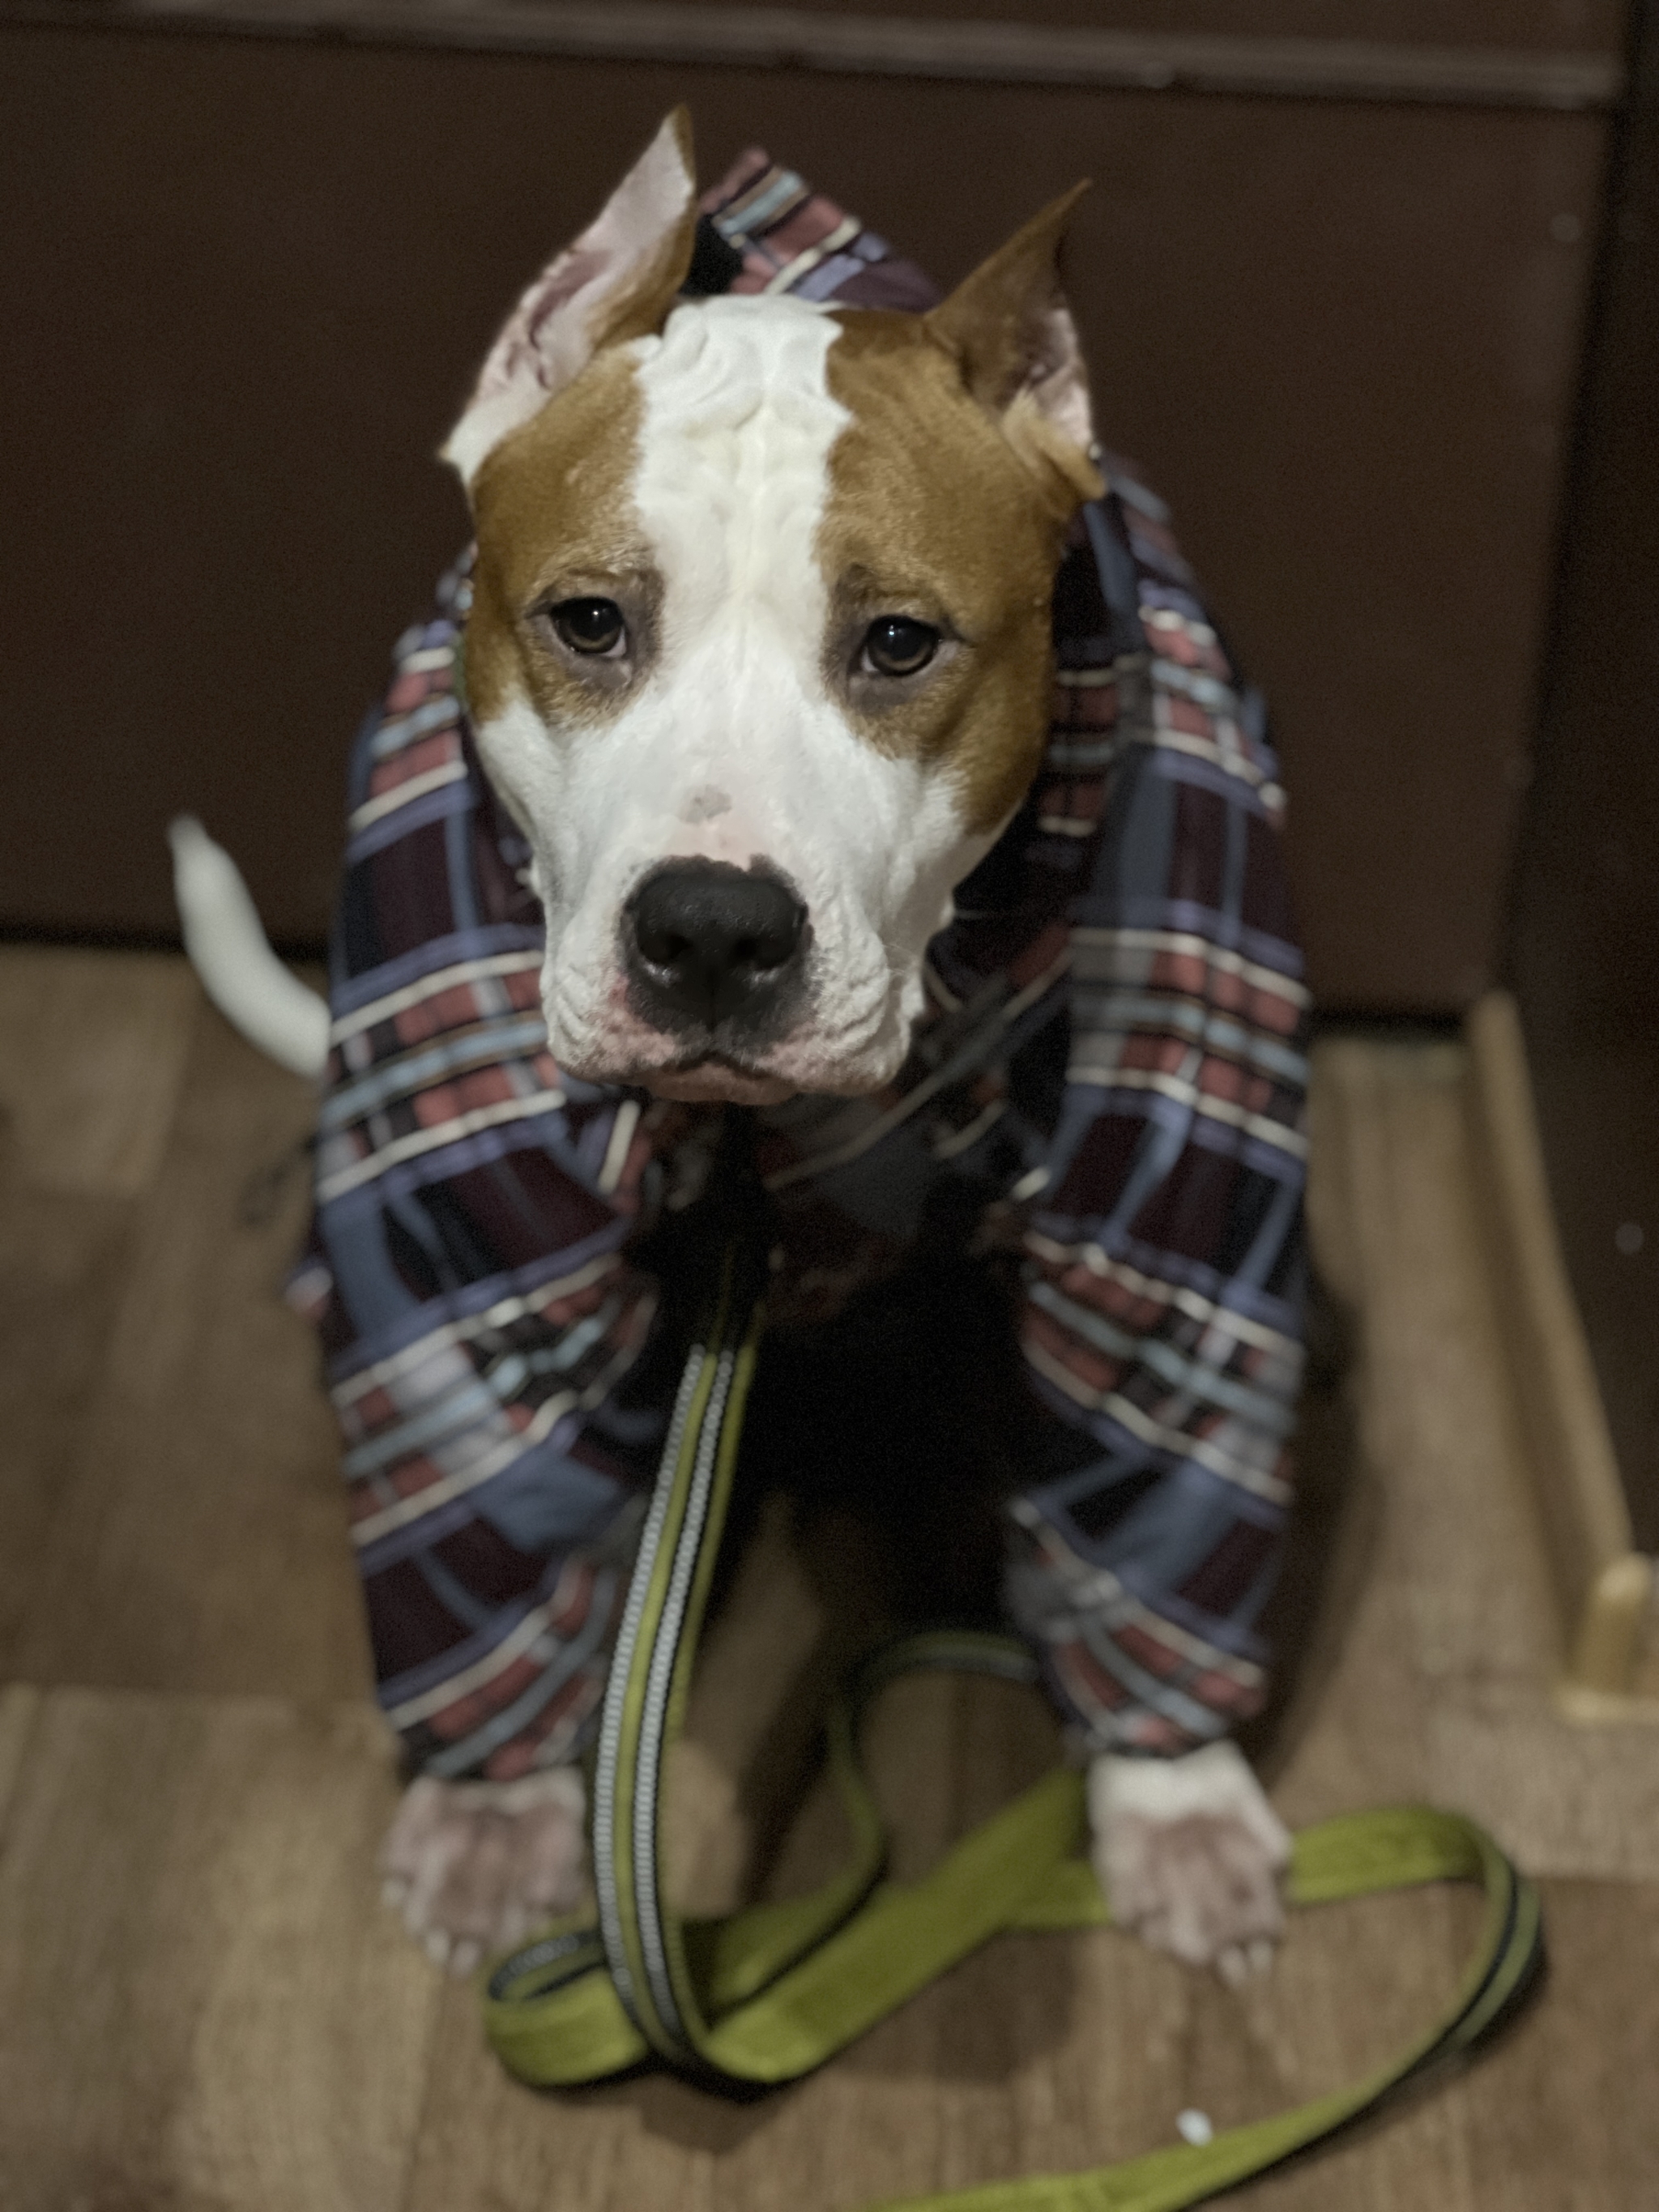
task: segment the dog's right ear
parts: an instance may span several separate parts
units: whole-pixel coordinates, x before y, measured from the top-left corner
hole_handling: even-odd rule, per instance
[[[696,217],[690,120],[683,106],[673,111],[592,223],[544,270],[524,295],[495,343],[469,404],[441,452],[470,488],[488,453],[575,378],[601,348],[646,334],[660,327],[689,270],[695,243]]]

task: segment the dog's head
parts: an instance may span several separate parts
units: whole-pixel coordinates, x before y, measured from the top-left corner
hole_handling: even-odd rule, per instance
[[[781,295],[678,301],[695,243],[695,191],[684,112],[671,116],[593,225],[532,285],[503,331],[446,451],[470,489],[478,553],[465,653],[471,710],[488,773],[530,842],[549,934],[542,994],[553,1055],[577,1077],[643,1084],[668,1097],[769,1103],[797,1091],[866,1093],[896,1073],[921,1004],[921,961],[957,884],[996,839],[1037,769],[1047,726],[1052,583],[1068,520],[1097,490],[1085,372],[1054,262],[1073,193],[1039,216],[931,314],[826,309]]]

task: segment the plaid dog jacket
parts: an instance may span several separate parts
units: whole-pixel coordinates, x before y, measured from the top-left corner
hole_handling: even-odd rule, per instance
[[[1033,1645],[1060,1708],[1094,1747],[1172,1754],[1224,1733],[1262,1702],[1265,1656],[1255,1625],[1273,1577],[1291,1478],[1287,1449],[1301,1368],[1305,996],[1280,855],[1283,796],[1259,698],[1237,681],[1153,495],[1109,458],[1107,496],[1083,511],[1056,582],[1054,716],[1046,759],[1015,821],[966,883],[927,961],[927,1008],[897,1080],[874,1098],[802,1097],[755,1115],[756,1161],[776,1206],[781,1250],[772,1310],[805,1328],[901,1260],[942,1185],[965,1194],[990,1241],[1019,1255],[1018,1336],[1030,1460],[1004,1509],[1006,1610]],[[695,1194],[713,1157],[721,1113],[571,1079],[549,1057],[537,990],[544,938],[521,841],[480,770],[458,667],[469,587],[465,562],[441,585],[434,614],[398,641],[392,686],[351,754],[347,852],[331,957],[331,1048],[322,1093],[313,1230],[292,1292],[321,1331],[384,1710],[422,1771],[501,1779],[579,1756],[590,1729],[673,1387],[665,1290],[644,1256],[648,1231]],[[689,291],[789,289],[810,299],[920,311],[938,296],[919,269],[758,150],[708,195]]]

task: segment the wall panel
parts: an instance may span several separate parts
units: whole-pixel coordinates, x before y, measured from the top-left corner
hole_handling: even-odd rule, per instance
[[[1606,126],[1599,116],[884,81],[0,25],[0,246],[7,302],[0,489],[6,514],[0,703],[8,804],[0,811],[0,923],[56,930],[165,932],[172,923],[161,829],[188,805],[235,850],[276,933],[298,944],[321,933],[339,837],[341,757],[393,639],[465,533],[460,496],[429,458],[501,311],[540,258],[586,215],[667,104],[690,99],[708,172],[759,137],[949,279],[1079,173],[1094,176],[1070,260],[1108,434],[1163,486],[1243,658],[1271,694],[1293,793],[1293,865],[1318,994],[1328,1006],[1452,1010],[1492,971],[1516,794],[1523,785],[1553,517]],[[1564,25],[1579,44],[1603,28],[1595,9]]]

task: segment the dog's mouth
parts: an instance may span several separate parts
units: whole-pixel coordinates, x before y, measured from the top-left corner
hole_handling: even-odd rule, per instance
[[[714,1052],[664,1067],[639,1070],[631,1079],[659,1097],[679,1103],[726,1103],[753,1107],[776,1105],[796,1095],[797,1085],[786,1079]]]

